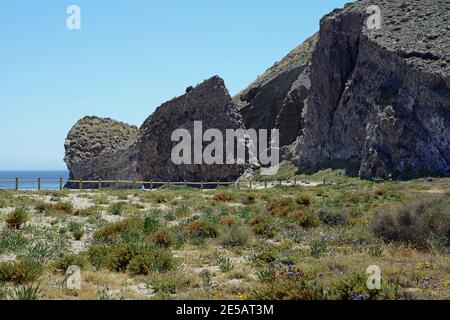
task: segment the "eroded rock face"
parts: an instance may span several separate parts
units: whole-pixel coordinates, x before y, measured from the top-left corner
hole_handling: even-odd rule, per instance
[[[64,159],[70,172],[69,179],[77,180],[81,179],[86,180],[113,180],[117,179],[124,180],[139,180],[139,176],[136,171],[137,163],[137,158],[136,139],[138,131],[137,127],[128,125],[114,120],[95,117],[85,117],[77,122],[69,132],[65,144],[66,155]],[[68,183],[66,187],[70,188],[79,186]],[[93,186],[84,185],[87,187],[97,187]]]
[[[323,168],[336,167],[345,168],[348,172],[365,178],[401,176],[405,177],[427,175],[435,173],[446,175],[450,173],[450,49],[450,30],[448,24],[450,1],[361,0],[334,11],[322,19],[319,34],[312,37],[269,70],[235,98],[248,128],[279,128],[284,157],[296,163],[300,172],[313,172]],[[366,25],[367,8],[376,4],[381,10],[382,23],[380,30],[369,30]]]
[[[141,127],[137,144],[138,150],[138,173],[147,181],[187,181],[194,182],[206,181],[210,182],[221,181],[233,181],[243,173],[243,166],[233,165],[209,165],[205,164],[197,165],[175,165],[171,160],[172,149],[179,142],[172,142],[171,137],[174,130],[179,129],[186,129],[190,132],[193,140],[194,136],[193,130],[195,121],[202,121],[203,132],[209,129],[219,129],[225,138],[225,129],[243,129],[242,119],[231,98],[224,84],[223,80],[218,77],[214,77],[193,88],[189,88],[186,94],[163,104],[147,119]]]
[[[317,40],[317,35],[315,35],[289,53],[286,57],[269,69],[248,87],[233,98],[243,117],[244,122],[247,129],[267,129],[278,128],[280,131],[280,146],[285,146],[294,142],[303,127],[302,118],[301,114],[303,110],[304,102],[308,95],[310,86],[309,71],[311,56],[314,47]]]
[[[362,178],[427,175],[431,173],[448,174],[450,169],[450,47],[448,23],[449,1],[390,1],[359,1],[341,10],[337,10],[322,19],[318,43],[313,54],[310,79],[312,84],[305,112],[305,129],[297,150],[297,160],[300,170],[314,170],[335,165],[356,170]],[[383,20],[381,30],[368,30],[365,24],[366,8],[374,3],[381,8]]]

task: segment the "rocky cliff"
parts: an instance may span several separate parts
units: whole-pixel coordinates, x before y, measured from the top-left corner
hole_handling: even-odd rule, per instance
[[[425,1],[359,1],[341,10],[337,10],[322,19],[318,42],[312,56],[310,77],[312,83],[304,118],[305,129],[297,150],[297,162],[301,171],[334,165],[356,170],[362,178],[401,176],[418,176],[436,173],[445,174],[450,171],[450,48],[448,20],[450,9],[450,1],[435,0]],[[374,4],[380,6],[382,19],[381,29],[369,30],[365,23],[367,7]]]
[[[311,39],[297,49],[305,52],[302,58],[291,59],[292,54],[282,60],[288,64],[264,81],[258,81],[234,99],[241,105],[247,127],[280,128],[282,146],[290,143],[288,157],[297,164],[301,172],[309,172],[329,167],[341,167],[364,178],[383,177],[408,177],[435,174],[450,174],[450,82],[449,78],[450,54],[449,25],[450,0],[412,1],[390,0],[367,1],[363,0],[347,5],[344,9],[336,10],[322,19],[318,36]],[[367,10],[370,5],[378,5],[381,11],[381,29],[369,30],[366,24]],[[289,99],[294,89],[288,93],[278,88],[287,88],[300,81],[311,85],[303,85],[297,99]],[[286,70],[293,70],[300,64],[305,66],[294,80],[284,78]],[[278,110],[283,110],[285,105],[289,105],[287,116],[283,119]],[[270,83],[274,79],[280,82],[274,88],[260,83]]]
[[[143,178],[147,180],[173,181],[234,180],[243,172],[243,166],[217,165],[174,165],[171,160],[172,147],[171,134],[175,129],[184,128],[191,132],[195,121],[203,121],[203,131],[210,128],[227,129],[279,129],[283,156],[297,165],[300,172],[313,172],[324,168],[337,167],[364,178],[414,177],[434,174],[450,175],[450,28],[449,24],[450,0],[361,0],[329,13],[320,21],[320,31],[290,53],[232,99],[220,78],[213,77],[195,88],[190,87],[184,95],[162,105],[145,121],[140,130],[108,119],[86,118],[77,123],[69,134],[66,144],[66,162],[73,178]],[[368,7],[377,5],[381,13],[381,29],[371,29],[367,27]]]
[[[138,131],[137,127],[128,125],[114,120],[95,117],[85,117],[77,122],[69,132],[65,142],[65,148],[66,152],[64,160],[69,168],[69,179],[80,180],[78,179],[89,180],[113,180],[117,179],[126,180],[130,180],[139,179],[136,169],[137,165],[137,150],[135,145]],[[65,187],[78,187],[78,184],[74,185],[69,183]]]
[[[293,143],[303,127],[302,118],[303,104],[308,95],[310,87],[309,71],[312,52],[315,46],[317,39],[317,35],[315,35],[293,50],[284,58],[269,69],[245,89],[236,95],[233,99],[241,113],[245,124],[247,128],[258,129],[278,128],[280,131],[280,146],[285,146]]]
[[[187,129],[194,140],[194,121],[202,121],[203,132],[209,129],[219,129],[225,138],[225,129],[238,129],[243,128],[242,119],[231,98],[224,84],[223,80],[218,77],[214,77],[193,88],[189,88],[186,94],[163,104],[144,122],[140,129],[137,146],[139,151],[138,164],[138,170],[144,179],[148,181],[222,181],[233,181],[243,173],[243,166],[221,164],[217,165],[199,164],[175,165],[171,158],[172,149],[178,142],[171,142],[172,132],[177,129]],[[193,164],[193,157],[190,158]],[[225,144],[223,153],[225,154]]]

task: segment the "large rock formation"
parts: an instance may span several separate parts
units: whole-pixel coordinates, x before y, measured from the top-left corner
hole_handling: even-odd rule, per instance
[[[342,10],[337,10],[322,19],[318,43],[312,57],[311,78],[312,86],[307,102],[304,134],[298,148],[298,163],[301,170],[337,165],[350,169],[356,169],[363,178],[399,176],[415,176],[435,173],[446,174],[450,169],[450,48],[448,20],[450,9],[450,1],[433,0],[427,1],[369,1],[363,0],[347,6]],[[367,8],[371,5],[377,5],[381,8],[382,20],[381,30],[369,30],[365,23]]]
[[[284,78],[285,72],[276,72],[276,77],[264,77],[235,98],[242,108],[246,125],[250,127],[279,128],[282,136],[281,145],[295,143],[285,148],[292,153],[287,153],[303,173],[329,167],[341,167],[364,178],[402,176],[407,177],[434,174],[450,174],[450,62],[448,14],[450,10],[450,1],[434,0],[425,1],[380,0],[376,1],[362,0],[330,13],[322,19],[317,41],[314,37],[306,42],[305,60],[285,58],[283,70],[295,70],[299,63],[305,66],[296,80]],[[367,9],[373,5],[377,5],[381,8],[382,24],[380,30],[369,30],[366,25]],[[292,93],[286,94],[286,88],[306,79],[311,86],[303,85],[297,99],[287,99]],[[287,116],[283,118],[280,105],[289,105]],[[272,87],[267,85],[271,79],[278,82]],[[298,129],[302,130],[295,139],[294,132]]]
[[[65,142],[65,148],[66,152],[64,160],[69,168],[69,179],[77,180],[81,179],[86,180],[113,180],[117,179],[124,180],[139,180],[140,178],[136,171],[137,163],[137,150],[135,144],[138,131],[137,127],[128,125],[114,120],[95,117],[85,117],[77,122],[70,131]],[[67,183],[66,188],[78,187],[78,184]]]
[[[213,165],[201,164],[175,165],[171,160],[172,149],[179,142],[171,142],[171,136],[175,129],[186,129],[190,132],[193,140],[194,136],[193,130],[195,121],[202,121],[203,131],[210,129],[219,129],[225,138],[225,129],[239,129],[243,128],[241,117],[232,100],[224,84],[223,80],[218,77],[214,77],[193,88],[189,88],[186,94],[161,105],[141,126],[137,145],[139,150],[138,171],[146,181],[206,181],[211,182],[218,181],[233,181],[243,173],[243,166],[235,165]]]
[[[245,168],[234,165],[174,165],[171,160],[172,147],[177,143],[171,141],[171,134],[176,129],[185,128],[192,133],[194,121],[203,121],[203,129],[216,128],[223,132],[227,129],[279,129],[283,156],[297,164],[300,172],[309,172],[330,167],[339,167],[365,178],[408,177],[435,174],[450,175],[450,27],[448,23],[450,0],[361,0],[334,11],[321,20],[320,31],[267,71],[232,100],[221,79],[215,77],[194,88],[189,88],[186,94],[162,105],[145,122],[137,135],[137,129],[109,120],[86,118],[77,123],[69,134],[66,146],[66,160],[73,178],[142,178],[146,180],[173,181],[235,180]],[[381,29],[371,30],[367,26],[368,8],[376,4],[381,10]]]
[[[317,39],[317,35],[315,35],[290,52],[287,56],[270,68],[245,89],[236,95],[233,99],[242,114],[245,125],[247,129],[267,129],[278,128],[280,131],[280,146],[285,146],[293,143],[303,127],[302,118],[303,104],[308,95],[310,87],[309,70],[312,52],[315,46]]]

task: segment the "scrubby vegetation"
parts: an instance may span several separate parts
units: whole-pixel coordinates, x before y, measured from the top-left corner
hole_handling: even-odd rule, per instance
[[[372,299],[450,299],[450,180],[395,182],[377,182],[363,181],[327,171],[311,177],[319,181],[325,177],[327,184],[313,183],[290,187],[278,184],[251,190],[242,186],[207,190],[169,187],[153,191],[119,190],[46,192],[20,191],[0,191],[0,299],[38,300],[46,299],[311,299],[365,300]],[[381,289],[367,288],[367,267],[378,265],[382,273]],[[82,290],[69,289],[67,271],[72,265],[81,269]],[[290,171],[286,168],[281,173],[286,176]]]

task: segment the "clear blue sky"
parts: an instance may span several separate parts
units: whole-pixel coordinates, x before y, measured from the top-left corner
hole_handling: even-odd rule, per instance
[[[276,1],[252,0],[178,0],[71,0],[0,0],[0,170],[52,170],[65,169],[63,144],[68,131],[77,120],[86,115],[109,117],[140,126],[143,121],[162,103],[183,93],[187,86],[196,84],[216,74],[224,79],[231,94],[235,94],[301,42],[318,30],[320,17],[349,1],[333,0],[280,0]],[[66,27],[66,9],[71,3],[80,6],[82,13],[82,31],[69,31]]]

